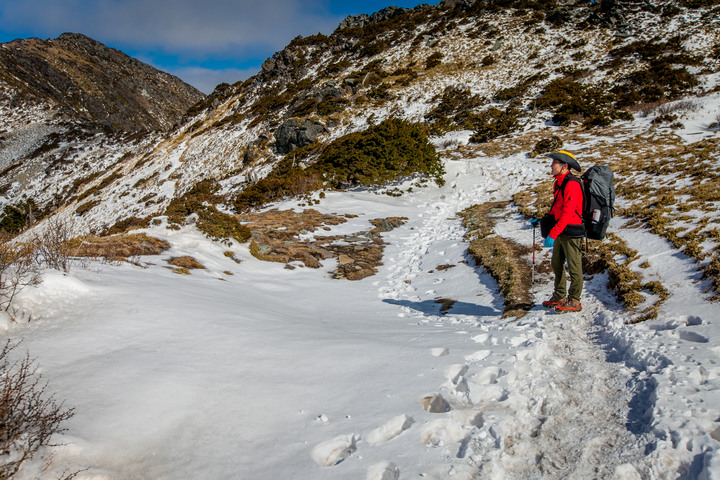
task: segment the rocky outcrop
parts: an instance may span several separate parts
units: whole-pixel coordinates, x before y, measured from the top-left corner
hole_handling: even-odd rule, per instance
[[[2,95],[14,97],[8,101],[23,104],[43,103],[53,105],[56,112],[64,114],[64,118],[75,118],[94,124],[106,130],[130,132],[167,130],[180,121],[188,108],[204,98],[204,94],[173,76],[159,71],[118,51],[80,34],[65,33],[55,40],[26,39],[0,45],[0,83],[7,86]]]
[[[291,119],[282,123],[275,134],[276,142],[275,146],[277,153],[286,154],[297,148],[313,143],[318,136],[328,132],[327,128],[321,123],[307,119],[302,122],[302,123],[295,119]]]
[[[361,28],[368,24],[377,23],[391,18],[399,14],[402,14],[410,9],[393,6],[391,6],[369,15],[364,14],[346,17],[339,25],[338,29],[353,28]]]

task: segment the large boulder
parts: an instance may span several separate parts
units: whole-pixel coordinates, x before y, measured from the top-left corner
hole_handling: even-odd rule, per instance
[[[295,119],[289,119],[281,124],[275,134],[276,143],[275,148],[278,153],[287,154],[296,148],[311,144],[315,141],[318,136],[328,132],[327,128],[323,124],[319,122],[306,119],[302,123]]]

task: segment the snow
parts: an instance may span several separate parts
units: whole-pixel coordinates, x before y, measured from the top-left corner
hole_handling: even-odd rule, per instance
[[[718,447],[720,436],[720,336],[716,304],[710,303],[695,263],[646,230],[628,229],[620,217],[610,227],[651,264],[648,273],[672,288],[658,319],[626,326],[627,314],[607,289],[605,274],[586,279],[582,313],[558,315],[536,306],[522,320],[502,319],[502,299],[492,278],[470,261],[457,212],[473,204],[506,199],[525,184],[548,177],[546,160],[517,155],[446,160],[446,186],[420,188],[396,198],[368,191],[330,192],[315,208],[324,212],[359,215],[323,234],[364,230],[374,218],[405,215],[408,223],[382,235],[388,244],[378,274],[356,282],[330,279],[335,260],[326,261],[322,269],[286,268],[252,258],[246,245],[212,243],[190,226],[176,232],[157,225],[147,232],[171,242],[173,249],[160,256],[143,258],[145,268],[127,264],[90,263],[65,273],[48,271],[41,285],[23,290],[17,302],[18,322],[4,322],[7,338],[21,339],[58,398],[76,410],[52,452],[51,468],[42,473],[40,461],[26,465],[18,478],[58,478],[62,472],[78,472],[78,480],[267,478],[384,480],[406,478],[510,478],[720,478]],[[529,246],[533,230],[511,209],[495,230]],[[172,273],[165,260],[190,254],[207,267],[188,276]],[[537,277],[534,292],[536,305],[551,293],[550,277]],[[438,144],[466,144],[467,131],[438,139]],[[444,315],[437,298],[457,300]],[[538,253],[538,262],[549,262],[548,250]],[[273,207],[298,208],[297,203],[287,202]],[[240,264],[223,254],[230,249]]]

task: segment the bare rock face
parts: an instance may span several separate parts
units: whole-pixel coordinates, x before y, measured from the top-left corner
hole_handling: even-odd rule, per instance
[[[361,28],[366,25],[380,22],[386,20],[409,10],[410,9],[393,6],[388,7],[370,15],[364,14],[353,16],[349,16],[342,21],[339,26],[338,29],[351,28]]]
[[[205,97],[202,93],[173,76],[159,71],[118,51],[80,34],[65,33],[55,40],[26,39],[0,45],[0,85],[5,87],[0,94],[9,102],[19,106],[30,106],[41,103],[53,105],[56,112],[66,118],[80,119],[97,125],[109,131],[132,132],[167,130],[180,121],[189,107]]]
[[[311,144],[317,137],[327,132],[327,128],[319,122],[306,119],[301,123],[294,119],[290,119],[281,124],[276,133],[276,149],[278,153],[285,154],[290,152],[296,148]]]

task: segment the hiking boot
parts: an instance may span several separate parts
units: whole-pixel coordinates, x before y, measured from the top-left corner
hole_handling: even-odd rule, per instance
[[[582,306],[579,300],[573,299],[569,299],[563,304],[555,307],[555,312],[560,313],[574,312],[578,312],[582,310]]]
[[[542,306],[546,308],[554,308],[558,306],[563,305],[567,302],[567,298],[558,299],[553,295],[550,299],[542,302]]]

